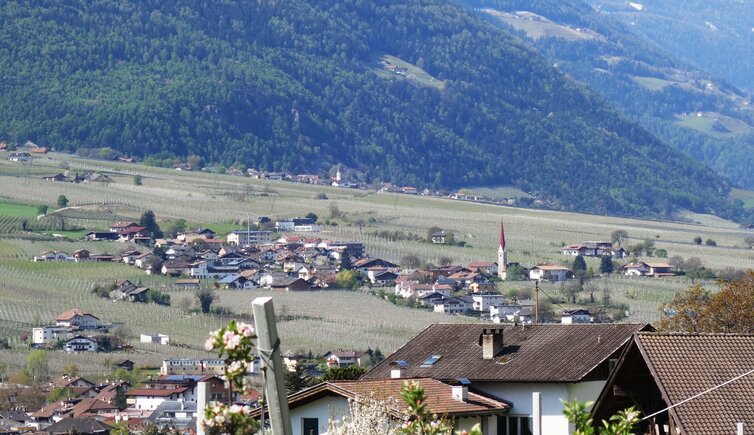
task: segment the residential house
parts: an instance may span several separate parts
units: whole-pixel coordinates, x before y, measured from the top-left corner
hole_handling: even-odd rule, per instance
[[[647,274],[649,270],[648,266],[644,263],[630,263],[623,266],[624,275],[629,276],[643,276]]]
[[[63,419],[35,433],[42,435],[65,435],[69,434],[92,435],[108,435],[117,428],[91,417],[85,418],[69,418]]]
[[[220,288],[227,289],[251,289],[256,288],[255,282],[239,274],[231,274],[233,275],[228,275],[216,281],[216,284],[220,286]]]
[[[130,265],[134,265],[135,263],[135,259],[141,256],[143,254],[139,251],[133,250],[121,254],[121,258],[123,262]]]
[[[210,400],[224,401],[228,396],[222,379],[213,375],[166,375],[144,383],[142,387],[125,391],[126,401],[130,408],[141,410],[154,411],[162,403],[167,400],[175,401],[182,400],[186,402],[196,402],[197,386],[198,382],[208,382]]]
[[[78,335],[65,341],[63,347],[65,351],[69,353],[92,352],[97,352],[99,348],[98,342],[95,338]]]
[[[225,365],[223,359],[200,359],[188,358],[186,359],[169,359],[163,360],[160,373],[162,375],[195,374],[206,374],[223,375]]]
[[[396,273],[382,269],[376,270],[369,270],[368,277],[371,283],[378,286],[388,286],[394,283],[398,276]]]
[[[311,290],[310,284],[306,281],[298,277],[289,278],[275,281],[270,285],[270,290],[283,291],[304,291]]]
[[[340,367],[338,368],[347,367],[352,365],[356,365],[360,367],[364,366],[371,356],[365,352],[351,350],[347,350],[339,349],[341,350],[327,352],[324,357],[329,368]]]
[[[572,310],[567,310],[562,312],[561,317],[561,324],[589,323],[593,320],[590,312],[585,309],[574,309]]]
[[[467,268],[473,272],[482,273],[491,276],[497,276],[498,272],[498,266],[496,262],[492,262],[476,261],[469,264]]]
[[[472,309],[475,311],[488,311],[491,306],[498,306],[503,304],[507,302],[507,298],[503,295],[495,292],[488,293],[475,293],[468,295],[472,300]]]
[[[472,282],[468,287],[469,291],[473,293],[483,293],[494,292],[496,288],[495,284],[491,282],[487,281],[481,282]]]
[[[140,343],[151,343],[163,345],[168,345],[170,342],[170,338],[167,334],[155,333],[153,334],[140,334]]]
[[[122,359],[115,362],[115,367],[124,369],[128,371],[132,371],[135,367],[135,363],[132,361],[128,359]]]
[[[435,303],[441,300],[446,297],[446,296],[438,292],[434,292],[426,294],[416,297],[416,302],[420,304],[423,307],[434,307]]]
[[[66,253],[61,251],[44,251],[38,256],[33,257],[33,262],[54,261],[73,261],[73,258]]]
[[[440,299],[434,302],[434,311],[445,314],[465,314],[471,309],[473,301],[467,297],[452,297]]]
[[[119,239],[118,233],[112,232],[91,231],[85,234],[84,238],[89,241],[114,241]]]
[[[133,222],[116,222],[109,227],[109,231],[113,233],[119,233],[134,228],[142,228],[137,223]]]
[[[527,324],[533,322],[532,304],[513,301],[497,305],[490,306],[490,320],[494,323],[504,323],[508,322],[513,323]]]
[[[58,173],[59,174],[49,175],[43,176],[42,179],[48,181],[67,182],[70,180],[64,174]]]
[[[645,263],[648,268],[648,274],[655,277],[672,276],[676,275],[672,271],[672,266],[666,262],[649,262]]]
[[[76,327],[83,330],[87,330],[98,329],[98,323],[99,319],[97,317],[90,313],[75,308],[64,312],[57,316],[55,320],[57,326],[70,327]]]
[[[255,245],[271,243],[272,241],[272,231],[244,230],[236,230],[227,235],[227,243],[233,245],[245,246],[246,245]]]
[[[634,334],[592,408],[592,415],[596,421],[607,419],[620,410],[634,405],[643,420],[634,433],[645,435],[662,434],[735,434],[739,424],[743,424],[743,433],[751,433],[754,425],[754,377],[752,371],[754,356],[754,334],[702,334],[638,332]]]
[[[569,424],[563,413],[562,399],[585,401],[596,399],[606,382],[611,369],[634,332],[652,328],[646,325],[626,324],[597,324],[579,325],[543,324],[496,326],[480,324],[433,324],[363,375],[362,380],[408,379],[420,377],[427,377],[444,382],[452,382],[463,378],[468,379],[473,390],[505,401],[511,405],[509,412],[487,422],[484,431],[491,434],[513,434],[530,433],[534,421],[540,424],[542,435],[566,435],[570,433]]]
[[[349,401],[357,398],[374,396],[383,401],[388,407],[391,417],[395,419],[395,426],[399,425],[405,417],[405,406],[400,393],[405,379],[380,379],[376,380],[342,381],[329,381],[301,391],[288,397],[292,435],[323,434],[327,432],[328,422],[332,420],[339,421],[349,414]],[[477,424],[488,428],[509,411],[510,405],[505,401],[477,391],[470,391],[466,385],[451,385],[428,378],[418,378],[413,380],[421,385],[426,395],[425,403],[429,413],[443,416],[451,421],[456,434],[469,429]],[[266,407],[253,410],[251,415],[256,418],[266,411]],[[488,434],[498,434],[488,429],[483,433]]]
[[[51,342],[67,340],[70,336],[71,328],[66,326],[46,326],[42,327],[36,327],[32,329],[32,345],[43,345]]]
[[[196,289],[200,287],[201,280],[197,279],[177,279],[174,285],[177,287],[187,289]]]
[[[545,263],[536,266],[529,270],[529,280],[544,281],[544,280],[557,282],[560,281],[565,281],[574,277],[573,273],[569,268],[549,263]]]
[[[164,262],[161,269],[161,273],[164,275],[175,276],[179,276],[190,273],[191,265],[183,259],[172,259]]]
[[[80,262],[89,261],[90,259],[91,253],[89,250],[85,249],[78,249],[80,250],[76,250],[73,254],[74,259],[76,262]]]
[[[445,231],[436,231],[431,234],[431,241],[436,244],[444,244],[446,241],[446,235]]]
[[[9,155],[8,159],[9,161],[18,162],[26,162],[31,160],[32,158],[31,154],[24,152],[14,152]]]

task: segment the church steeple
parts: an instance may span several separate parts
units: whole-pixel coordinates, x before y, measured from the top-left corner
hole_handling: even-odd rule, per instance
[[[500,230],[499,242],[498,255],[498,275],[502,280],[506,280],[507,276],[507,270],[508,262],[504,226],[501,219]]]

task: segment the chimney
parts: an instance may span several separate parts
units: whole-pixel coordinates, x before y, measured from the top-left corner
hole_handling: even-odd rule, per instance
[[[452,399],[457,401],[464,402],[468,402],[468,386],[470,382],[467,378],[462,378],[458,380],[458,385],[451,385],[451,391]]]
[[[482,347],[482,353],[483,359],[487,360],[491,359],[503,349],[503,329],[491,329],[485,328],[480,336],[480,344]]]
[[[406,361],[400,360],[399,360],[389,363],[389,365],[395,367],[391,369],[391,378],[394,379],[401,378],[402,376],[402,369],[406,367],[408,367],[408,363]]]

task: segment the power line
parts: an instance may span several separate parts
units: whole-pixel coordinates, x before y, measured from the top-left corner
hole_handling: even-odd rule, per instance
[[[642,418],[642,422],[643,421],[681,405],[722,387],[738,380],[753,373],[754,373],[754,369],[751,370],[733,378],[720,384],[714,386],[706,390],[694,395],[675,404]]]

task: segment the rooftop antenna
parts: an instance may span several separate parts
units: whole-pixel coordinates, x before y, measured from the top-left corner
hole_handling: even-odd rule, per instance
[[[535,281],[535,319],[534,323],[539,323],[539,291],[540,293],[539,285],[539,281]]]

